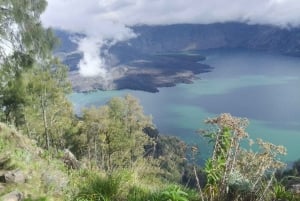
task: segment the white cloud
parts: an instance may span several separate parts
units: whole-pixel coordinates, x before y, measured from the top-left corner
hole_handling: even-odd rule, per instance
[[[200,0],[84,0],[48,0],[48,7],[46,11],[42,16],[42,20],[45,26],[49,26],[56,27],[74,32],[79,32],[87,35],[87,39],[79,41],[80,50],[84,52],[85,57],[80,64],[81,73],[88,69],[88,75],[93,75],[92,70],[97,74],[103,71],[103,67],[106,63],[100,58],[96,58],[101,52],[90,43],[93,42],[101,47],[105,43],[110,40],[114,42],[125,40],[135,36],[133,32],[127,27],[139,24],[160,25],[165,24],[188,23],[206,23],[234,21],[246,22],[252,24],[271,24],[281,26],[298,26],[300,23],[300,0]],[[97,65],[98,70],[88,66]],[[89,56],[96,61],[87,61]]]
[[[92,75],[98,74],[103,77],[106,75],[107,71],[105,67],[105,62],[100,56],[99,58],[100,52],[99,46],[102,44],[98,44],[99,39],[95,38],[84,38],[80,40],[78,50],[83,52],[83,59],[79,62],[79,66],[81,66],[80,70],[79,72],[84,76],[94,76]]]

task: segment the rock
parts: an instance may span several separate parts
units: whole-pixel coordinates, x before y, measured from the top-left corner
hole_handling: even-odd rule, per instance
[[[1,156],[0,161],[0,169],[4,169],[8,167],[6,166],[9,164],[10,160],[11,160],[9,156]]]
[[[68,168],[73,169],[78,169],[80,168],[80,164],[79,162],[71,151],[67,149],[65,149],[64,152],[63,161],[67,166]]]
[[[54,169],[48,168],[50,169],[45,169],[41,176],[41,180],[43,184],[43,188],[44,188],[46,192],[49,191],[53,192],[55,194],[59,194],[63,192],[63,189],[65,189],[69,182],[67,174],[61,171]]]
[[[24,197],[22,193],[17,191],[13,191],[13,192],[7,194],[1,197],[1,201],[20,201],[24,200]]]
[[[25,176],[22,171],[18,170],[13,170],[15,171],[10,171],[6,173],[1,177],[3,178],[4,176],[4,182],[7,183],[14,183],[18,184],[25,183],[26,179]]]
[[[287,188],[290,191],[296,194],[300,194],[300,178],[292,176],[287,176],[289,177],[285,177],[283,181],[283,183]]]
[[[291,186],[290,190],[294,193],[296,194],[300,194],[300,184],[295,184],[291,185]]]

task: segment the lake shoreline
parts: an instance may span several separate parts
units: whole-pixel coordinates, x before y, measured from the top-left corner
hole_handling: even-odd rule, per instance
[[[104,91],[115,90],[125,90],[123,89],[138,90],[153,93],[159,92],[159,88],[166,87],[173,87],[180,83],[188,84],[192,84],[195,80],[199,79],[199,74],[210,72],[213,68],[210,65],[200,63],[207,59],[201,55],[195,54],[173,53],[169,53],[169,54],[153,55],[138,59],[133,60],[119,66],[113,67],[109,74],[109,78],[104,78],[100,76],[88,77],[82,77],[78,71],[73,71],[68,74],[73,87],[73,91],[80,93],[86,93],[100,90]]]
[[[192,84],[178,84],[174,87],[167,87],[159,88],[159,93],[151,93],[139,90],[125,90],[96,91],[89,93],[74,93],[70,95],[70,99],[74,105],[74,109],[79,113],[84,108],[93,106],[98,107],[103,105],[113,97],[130,94],[138,98],[145,111],[145,114],[153,117],[153,122],[162,134],[178,136],[181,139],[190,144],[198,145],[201,149],[202,154],[206,155],[207,144],[200,140],[195,131],[200,128],[205,128],[203,122],[205,119],[215,117],[222,113],[228,113],[238,117],[246,117],[251,121],[247,131],[252,139],[260,138],[271,143],[287,147],[288,151],[288,155],[282,158],[287,162],[296,160],[300,157],[297,149],[300,138],[300,126],[299,122],[300,116],[300,96],[299,92],[300,78],[300,58],[257,51],[237,50],[228,49],[224,50],[217,49],[198,53],[206,56],[206,60],[201,62],[215,68],[208,73],[200,74],[199,79],[195,80]]]

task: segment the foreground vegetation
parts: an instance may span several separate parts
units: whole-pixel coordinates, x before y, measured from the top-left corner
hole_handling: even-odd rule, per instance
[[[246,125],[246,120],[234,117],[228,114],[223,114],[218,117],[206,121],[214,128],[200,132],[212,143],[213,150],[211,157],[207,159],[204,167],[194,163],[198,147],[191,147],[191,159],[187,161],[181,157],[186,156],[187,145],[174,137],[160,136],[156,130],[147,131],[141,127],[139,131],[144,131],[142,141],[133,148],[129,146],[122,146],[123,141],[111,140],[109,145],[101,137],[103,131],[92,129],[95,133],[85,129],[87,124],[92,128],[91,124],[98,128],[103,123],[96,123],[86,117],[79,121],[72,136],[68,132],[69,143],[73,142],[76,147],[82,146],[82,150],[77,149],[79,160],[71,157],[69,151],[54,151],[41,148],[36,141],[30,139],[13,128],[0,123],[0,172],[4,176],[0,176],[0,182],[4,183],[0,193],[4,195],[12,191],[19,191],[28,200],[63,200],[92,201],[96,200],[105,201],[134,200],[169,201],[191,201],[260,200],[299,200],[298,195],[292,185],[299,184],[299,161],[290,171],[280,171],[285,165],[278,160],[277,156],[285,152],[284,147],[257,140],[258,150],[244,149],[240,146],[242,139],[248,139],[247,134],[242,127]],[[22,173],[25,180],[19,179],[7,181],[5,174],[9,172]],[[96,115],[110,104],[97,109],[89,109],[84,113],[89,114],[94,111]],[[86,133],[100,140],[98,141],[93,140],[92,146],[89,140],[85,140]],[[124,136],[124,132],[114,133],[119,136],[111,139],[119,139]],[[144,147],[140,153],[133,151],[140,147]],[[114,148],[109,153],[105,148],[110,146]],[[118,98],[113,100],[125,101],[125,98]],[[132,153],[136,153],[134,158]],[[73,163],[68,163],[73,159]]]
[[[102,107],[85,109],[82,116],[78,117],[72,112],[72,106],[66,97],[71,91],[71,86],[67,78],[68,69],[51,53],[56,44],[56,40],[50,29],[45,30],[42,26],[39,17],[46,7],[46,0],[29,1],[7,0],[0,3],[0,122],[0,160],[0,189],[1,199],[8,200],[7,193],[13,192],[19,196],[18,200],[36,201],[49,200],[104,201],[136,201],[140,200],[159,201],[188,201],[270,200],[299,200],[297,187],[300,183],[299,179],[300,163],[296,162],[291,170],[283,171],[284,165],[280,160],[280,156],[285,154],[285,148],[260,140],[252,141],[246,132],[247,120],[224,114],[212,119],[207,119],[208,128],[201,131],[199,136],[207,139],[212,154],[201,167],[198,163],[200,151],[207,148],[188,145],[174,137],[160,135],[149,116],[145,115],[137,99],[129,95],[112,99]]]

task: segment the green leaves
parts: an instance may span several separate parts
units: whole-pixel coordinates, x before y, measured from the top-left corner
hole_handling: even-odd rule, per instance
[[[86,136],[86,141],[85,141],[90,160],[94,160],[98,165],[101,168],[108,171],[124,167],[131,167],[136,160],[143,157],[144,150],[144,146],[149,142],[149,138],[143,131],[144,128],[152,125],[151,119],[143,114],[143,110],[136,99],[129,95],[128,95],[123,98],[113,98],[106,105],[99,108],[92,108],[84,110],[82,130],[82,134]]]
[[[120,186],[120,182],[121,178],[116,178],[111,176],[105,177],[101,177],[97,175],[89,175],[89,177],[85,185],[81,186],[80,192],[78,194],[75,199],[76,200],[97,201],[111,201],[116,200],[116,197],[118,193]]]
[[[37,0],[33,1],[25,0],[2,0],[0,3],[1,12],[0,13],[0,30],[1,36],[12,48],[12,52],[19,51],[23,53],[32,51],[37,52],[44,52],[39,50],[44,46],[39,41],[43,40],[44,42],[48,41],[44,38],[49,38],[46,33],[45,33],[39,18],[42,12],[45,10],[47,3],[45,0]],[[1,53],[1,46],[0,51]]]
[[[57,59],[53,58],[52,51],[57,41],[51,29],[44,29],[40,20],[40,15],[45,9],[47,4],[46,0],[2,0],[0,3],[0,44],[0,80],[0,109],[4,114],[0,115],[2,121],[6,121],[19,127],[26,126],[27,133],[38,132],[42,134],[35,120],[38,120],[38,112],[41,116],[41,107],[43,104],[44,112],[46,107],[51,106],[52,108],[47,108],[47,112],[51,110],[52,115],[43,115],[48,118],[48,125],[58,125],[56,116],[63,116],[63,107],[69,109],[69,104],[66,100],[65,94],[70,92],[71,88],[66,79],[67,72]],[[56,101],[62,104],[58,111],[54,106]],[[62,132],[56,126],[55,133]],[[28,126],[30,124],[33,126],[31,132]]]
[[[37,140],[40,146],[51,148],[50,146],[57,147],[64,147],[63,137],[65,133],[71,125],[73,115],[72,106],[66,96],[69,91],[70,93],[70,84],[68,80],[67,81],[66,67],[60,64],[57,60],[50,57],[43,65],[36,65],[35,68],[25,73],[27,80],[25,84],[26,90],[25,96],[28,100],[24,108],[24,113],[26,120],[26,133]]]
[[[205,163],[204,171],[206,175],[207,181],[204,197],[211,201],[220,200],[248,200],[250,197],[253,201],[253,191],[257,194],[258,200],[263,200],[269,196],[270,196],[269,189],[271,185],[273,177],[269,177],[277,170],[283,167],[283,163],[278,160],[278,155],[285,154],[285,148],[282,146],[277,146],[261,140],[256,141],[260,148],[260,152],[247,151],[241,147],[241,141],[249,137],[245,130],[249,122],[245,119],[234,117],[229,114],[222,114],[215,118],[207,120],[206,123],[211,124],[217,128],[214,132],[205,133],[204,137],[208,138],[213,145],[213,154]],[[283,189],[277,187],[273,189],[279,194],[283,192]]]
[[[33,58],[28,54],[22,53],[24,52],[17,51],[15,52],[14,52],[11,58],[15,60],[20,66],[22,66],[23,69],[26,70],[32,67],[32,66],[34,62]],[[16,69],[17,71],[20,69]]]
[[[205,164],[204,171],[206,174],[207,179],[207,183],[211,185],[215,185],[219,183],[217,182],[221,182],[220,181],[224,172],[225,164],[226,161],[220,157],[218,157],[217,160],[208,159]]]
[[[293,195],[290,191],[286,190],[285,186],[284,186],[279,182],[275,182],[275,184],[273,186],[273,194],[275,195],[273,195],[276,200],[287,200],[291,201],[296,200]]]
[[[179,186],[173,185],[175,186],[172,186],[165,190],[161,193],[162,197],[162,201],[188,201],[188,194],[185,192],[181,190]]]

